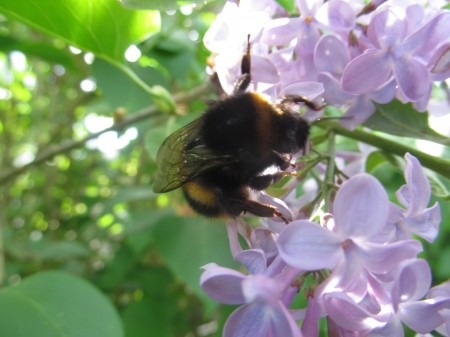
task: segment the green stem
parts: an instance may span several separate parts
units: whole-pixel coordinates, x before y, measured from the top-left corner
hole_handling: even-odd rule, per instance
[[[325,178],[322,191],[323,195],[324,203],[324,211],[329,212],[330,207],[330,203],[331,193],[333,189],[332,186],[334,183],[335,161],[335,134],[333,130],[331,130],[328,135],[328,151],[327,166],[325,174]]]
[[[450,180],[450,161],[445,159],[433,156],[413,148],[374,134],[360,130],[355,130],[351,131],[341,126],[337,121],[326,120],[314,125],[326,130],[332,130],[337,134],[369,144],[382,150],[403,157],[407,152],[419,159],[422,165],[440,174]]]

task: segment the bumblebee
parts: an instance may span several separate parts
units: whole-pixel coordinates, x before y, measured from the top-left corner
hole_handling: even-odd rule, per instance
[[[159,169],[153,187],[154,193],[164,193],[182,187],[187,202],[194,211],[207,217],[218,218],[235,218],[244,213],[248,212],[261,217],[278,217],[288,223],[288,219],[274,206],[261,203],[250,198],[252,190],[260,191],[279,181],[285,176],[292,174],[285,171],[291,166],[290,161],[293,154],[305,148],[310,127],[308,122],[292,109],[292,104],[303,103],[313,110],[321,110],[323,106],[318,107],[309,99],[300,95],[287,96],[272,104],[261,95],[254,92],[245,92],[251,81],[250,40],[241,63],[242,77],[237,81],[233,94],[211,104],[202,116],[170,135],[161,145],[156,158]],[[280,170],[273,174],[262,174],[270,166],[277,166]]]

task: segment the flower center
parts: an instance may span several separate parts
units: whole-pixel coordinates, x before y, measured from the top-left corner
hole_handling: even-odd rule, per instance
[[[349,239],[345,240],[345,241],[341,243],[341,245],[343,248],[348,245],[351,241],[351,239]]]
[[[313,21],[313,17],[312,17],[309,15],[308,14],[305,18],[305,21],[309,24],[311,24]]]

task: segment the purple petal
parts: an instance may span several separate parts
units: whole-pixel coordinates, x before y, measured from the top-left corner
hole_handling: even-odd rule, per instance
[[[345,242],[344,247],[344,259],[340,261],[334,268],[322,291],[327,292],[331,291],[330,286],[333,289],[338,289],[352,295],[353,299],[362,299],[367,292],[367,273],[365,270],[360,257],[358,247],[350,240]]]
[[[344,118],[340,120],[340,124],[346,128],[350,130],[354,130],[357,126],[365,122],[376,110],[375,106],[371,101],[368,95],[359,95],[361,96],[355,97],[343,116]]]
[[[450,298],[450,280],[447,281],[432,288],[431,288],[427,294],[427,298],[433,299],[434,298],[440,297],[445,298]]]
[[[255,337],[267,337],[270,332],[272,336],[295,337],[302,337],[297,324],[284,306],[273,307],[263,303],[252,303],[243,306],[234,311],[228,319],[225,325],[223,332],[223,337],[246,337],[250,336]]]
[[[239,224],[236,220],[231,220],[227,222],[227,232],[229,240],[230,246],[230,250],[233,256],[233,257],[239,253],[243,251],[239,241],[238,230]]]
[[[409,199],[408,210],[405,216],[408,217],[409,215],[416,214],[420,212],[426,208],[429,202],[431,192],[430,185],[421,165],[418,159],[407,152],[405,155],[406,163],[404,171],[405,180],[406,180],[409,193]]]
[[[255,82],[272,83],[278,83],[280,79],[277,69],[271,61],[266,58],[256,55],[251,55],[251,68],[252,80]]]
[[[302,13],[302,17],[305,16],[313,16],[322,5],[324,1],[322,0],[313,1],[301,0],[296,0],[297,7],[299,8],[300,13]]]
[[[341,81],[341,85],[344,90],[353,94],[361,94],[368,93],[375,90],[385,83],[391,74],[391,68],[388,55],[384,52],[380,50],[371,50],[357,57],[350,62],[345,69]]]
[[[318,28],[316,25],[307,23],[305,20],[300,27],[297,43],[295,49],[296,54],[302,58],[307,55],[313,55],[315,47],[320,37],[320,33]]]
[[[420,29],[406,38],[402,45],[402,49],[406,52],[415,51],[415,55],[422,55],[427,53],[431,51],[449,35],[450,19],[450,12],[446,11],[441,13],[437,15],[429,22]]]
[[[367,336],[368,337],[397,337],[404,336],[404,332],[403,327],[400,320],[393,314],[392,314],[389,319],[389,320],[384,326],[373,329]]]
[[[294,95],[301,95],[305,96],[310,99],[314,99],[323,93],[324,89],[323,84],[318,82],[313,82],[305,81],[303,82],[297,82],[284,87],[280,94],[281,96]]]
[[[327,2],[319,8],[316,14],[315,19],[324,26],[335,31],[348,31],[354,28],[356,21],[356,14],[354,9],[346,2],[339,0],[335,0],[333,1]]]
[[[340,39],[333,35],[323,35],[320,39],[316,46],[314,54],[314,62],[318,72],[326,72],[331,73],[334,77],[339,78],[342,74],[346,66],[350,60],[350,57],[347,46]]]
[[[398,316],[404,324],[405,324],[410,328],[415,331],[424,334],[430,332],[445,322],[443,318],[439,313],[439,310],[449,305],[442,302],[434,303],[434,301],[427,302],[429,301],[424,301],[408,303],[400,305],[398,313]]]
[[[261,191],[257,196],[257,200],[262,203],[271,205],[276,206],[279,211],[289,220],[293,220],[293,213],[291,209],[285,204],[283,200],[273,197],[267,194],[265,191]],[[282,221],[281,218],[280,221]]]
[[[250,238],[252,247],[262,249],[265,253],[266,258],[269,265],[278,254],[278,249],[276,245],[276,236],[274,232],[266,228],[261,227],[254,230],[252,233]]]
[[[396,54],[391,66],[400,89],[407,99],[414,102],[418,101],[426,95],[429,89],[430,81],[430,76],[426,67],[414,58],[403,54]]]
[[[210,27],[204,36],[203,41],[205,45],[210,51],[218,53],[222,52],[227,44],[230,38],[230,31],[228,26],[224,19],[224,15],[218,13],[216,20],[212,23]]]
[[[379,12],[373,16],[369,25],[367,34],[370,40],[375,47],[386,50],[393,46],[395,46],[402,42],[406,36],[407,32],[407,22],[404,18],[404,12],[399,8],[390,7]]]
[[[278,50],[277,50],[269,54],[268,57],[273,64],[274,64],[277,69],[281,70],[287,68],[291,64],[293,57],[294,47],[289,47]]]
[[[266,269],[267,263],[265,255],[263,251],[259,249],[250,249],[242,252],[234,256],[234,260],[238,262],[242,265],[246,267],[250,275],[251,274],[263,274]]]
[[[430,59],[427,68],[431,68],[431,72],[432,80],[444,80],[449,77],[450,69],[450,42],[447,42],[438,48]]]
[[[320,316],[320,308],[316,302],[312,297],[308,297],[308,305],[306,310],[306,314],[304,320],[302,324],[301,330],[304,336],[313,337],[318,337],[319,333],[318,328],[318,320]]]
[[[201,275],[200,284],[204,292],[212,299],[221,303],[228,304],[243,304],[245,301],[241,285],[246,276],[241,273],[231,269],[217,266],[215,267],[209,268]]]
[[[325,73],[318,73],[318,81],[323,83],[324,89],[324,97],[327,103],[328,104],[337,105],[341,105],[346,104],[355,97],[355,96],[343,91],[341,88],[340,83],[337,79],[331,76],[331,74]]]
[[[439,225],[441,221],[441,214],[439,205],[436,201],[435,205],[422,211],[422,212],[418,214],[413,216],[409,216],[404,219],[400,221],[400,225],[408,229],[408,231],[417,235],[421,237],[431,243],[434,241],[438,234]]]
[[[316,81],[317,79],[317,74],[318,74],[314,64],[314,57],[313,53],[306,53],[306,54],[298,56],[298,58],[293,62],[294,68],[295,69],[297,73],[299,78],[303,81]],[[295,53],[298,53],[297,49]]]
[[[362,173],[355,176],[343,184],[336,196],[333,208],[336,227],[336,231],[342,241],[348,238],[355,239],[359,241],[363,241],[378,233],[384,226],[388,217],[389,207],[387,195],[381,184],[374,178],[370,175]]]
[[[431,95],[433,88],[433,83],[431,80],[429,83],[428,89],[424,96],[418,101],[413,103],[413,108],[420,112],[426,112],[428,108],[428,104],[431,97]]]
[[[395,308],[398,304],[403,303],[417,301],[425,296],[429,289],[431,284],[431,271],[427,261],[420,259],[411,259],[403,262],[400,266],[401,272],[392,290],[392,295]]]
[[[395,192],[396,197],[400,204],[406,207],[408,207],[410,200],[409,190],[407,185],[403,185]]]
[[[403,219],[403,209],[389,201],[389,212],[388,219],[386,224],[380,232],[375,236],[370,239],[371,242],[380,243],[386,243],[396,241],[395,238],[397,230],[397,226],[396,224],[399,220]],[[412,237],[408,237],[409,240]]]
[[[281,294],[281,290],[278,282],[264,275],[258,274],[253,275],[249,275],[246,279],[242,281],[242,291],[247,303],[254,302],[262,302],[270,304],[272,306],[276,306],[279,301],[279,298]]]
[[[289,44],[292,40],[298,36],[299,32],[302,22],[299,18],[283,18],[270,21],[265,27],[263,34],[260,41],[269,45],[282,45]]]
[[[363,262],[365,267],[372,272],[378,274],[385,274],[397,267],[402,261],[416,257],[422,250],[422,244],[416,240],[407,240],[386,244],[379,244],[366,242],[363,246],[359,246],[360,252],[360,258]]]
[[[424,8],[423,6],[418,4],[413,4],[415,5],[411,5],[406,8],[406,14],[408,22],[408,30],[409,32],[413,32],[419,29],[422,25],[424,18]]]
[[[298,220],[291,223],[283,229],[278,238],[277,242],[280,255],[286,263],[294,267],[304,270],[317,270],[332,267],[342,258],[342,250],[340,242],[335,234],[327,229],[317,224],[302,220]]]
[[[331,319],[339,326],[346,329],[359,331],[368,329],[372,329],[375,327],[374,320],[369,319],[375,317],[371,313],[364,309],[352,300],[348,295],[343,292],[334,292],[325,294],[323,303],[326,311]]]
[[[378,89],[369,94],[370,98],[374,101],[378,103],[385,104],[391,102],[394,98],[397,84],[395,80],[394,81],[394,78]]]

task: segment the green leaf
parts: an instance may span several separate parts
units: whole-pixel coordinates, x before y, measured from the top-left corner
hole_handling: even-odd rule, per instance
[[[394,167],[403,172],[405,162],[403,159],[385,151],[374,151],[369,154],[366,161],[366,172],[373,173],[376,168],[387,161]]]
[[[293,0],[277,0],[278,3],[285,9],[289,12],[292,12],[295,8],[295,1]]]
[[[120,3],[125,7],[136,9],[147,9],[163,11],[174,10],[178,9],[181,5],[198,4],[204,4],[211,1],[197,0],[188,0],[184,1],[168,0],[119,0]]]
[[[450,193],[448,189],[446,187],[441,180],[440,176],[438,175],[434,172],[430,170],[425,170],[425,173],[430,183],[431,190],[434,195],[444,200],[450,200]]]
[[[143,40],[160,29],[160,17],[158,11],[135,11],[124,8],[115,0],[43,0],[39,1],[19,0],[0,2],[0,12],[6,16],[20,21],[44,33],[60,39],[69,44],[86,51],[90,51],[99,56],[109,60],[114,60],[121,63],[125,62],[124,52],[133,43]]]
[[[446,145],[450,145],[450,139],[442,135],[431,129],[428,123],[428,113],[420,113],[413,108],[412,103],[404,104],[397,100],[393,100],[392,102],[383,105],[375,103],[376,111],[363,125],[373,130],[377,130],[394,135],[406,137],[410,137],[419,139],[423,139]]]
[[[375,151],[371,153],[370,153],[368,157],[367,158],[365,168],[366,172],[370,173],[379,165],[385,162],[386,160],[382,154],[381,151]]]
[[[63,241],[53,242],[47,243],[43,249],[39,253],[39,257],[45,259],[65,259],[81,257],[88,257],[90,254],[90,250],[86,246],[82,244],[77,242]]]
[[[39,42],[23,41],[7,36],[0,36],[0,51],[8,52],[16,50],[22,52],[28,56],[33,56],[38,57],[48,62],[52,63],[56,63],[66,67],[67,68],[76,71],[78,68],[76,64],[72,55],[66,50],[62,50],[55,47],[52,44],[44,42]]]
[[[126,336],[139,337],[155,336],[162,337],[166,336],[168,337],[176,335],[173,330],[180,324],[179,319],[175,314],[178,302],[173,292],[175,280],[172,274],[165,267],[150,267],[149,269],[141,270],[138,274],[138,282],[142,285],[143,295],[142,299],[132,303],[123,312],[124,327]]]
[[[0,337],[25,337],[34,336],[57,337],[123,337],[123,330],[120,318],[111,303],[101,292],[86,281],[70,274],[58,271],[46,271],[27,278],[17,285],[8,287],[0,291]]]
[[[199,284],[200,276],[202,272],[199,268],[209,263],[214,262],[221,266],[232,268],[236,268],[237,264],[234,262],[230,251],[226,227],[223,222],[207,220],[202,218],[178,217],[168,217],[158,222],[154,228],[154,232],[155,244],[169,267],[175,275],[181,278],[187,285],[191,287],[198,296],[205,300],[209,299],[203,292]],[[209,303],[211,306],[211,299]]]
[[[104,96],[108,101],[112,109],[119,107],[124,107],[130,113],[136,112],[140,109],[150,106],[153,101],[151,96],[122,71],[102,59],[96,59],[92,66],[94,76],[96,80],[97,86],[101,89]],[[167,82],[160,72],[153,68],[149,67],[139,67],[132,65],[134,71],[139,74],[143,81],[149,85],[162,84],[167,85]]]
[[[176,10],[178,7],[176,0],[119,0],[120,3],[125,7],[135,9],[150,9],[164,11],[172,10]]]

